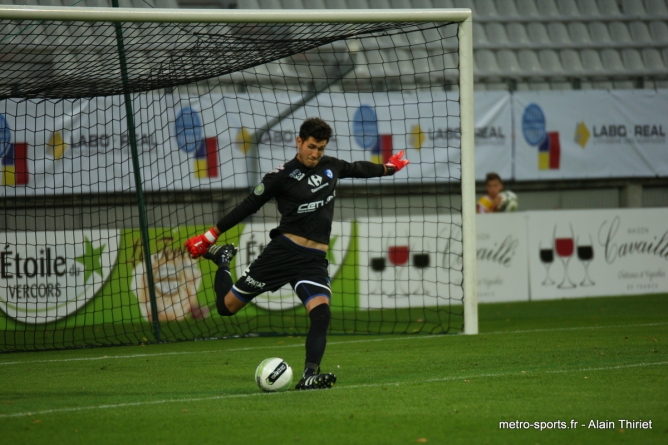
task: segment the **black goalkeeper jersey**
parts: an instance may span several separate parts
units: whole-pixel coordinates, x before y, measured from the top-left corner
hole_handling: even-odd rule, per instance
[[[359,161],[351,163],[327,156],[323,156],[315,167],[309,168],[302,164],[296,157],[266,174],[262,181],[245,200],[216,224],[222,234],[258,210],[272,198],[276,198],[279,212],[282,215],[279,226],[269,233],[272,239],[281,233],[291,233],[324,244],[329,244],[334,209],[335,189],[338,179],[349,178],[367,178],[384,176],[385,166],[365,161]]]

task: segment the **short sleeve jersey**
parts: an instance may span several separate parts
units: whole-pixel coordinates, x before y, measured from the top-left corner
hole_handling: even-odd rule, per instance
[[[272,239],[281,233],[290,233],[325,244],[329,242],[334,211],[335,189],[339,179],[348,178],[366,178],[384,176],[385,166],[365,161],[360,161],[351,163],[324,155],[314,168],[308,168],[296,158],[280,166],[266,174],[262,181],[240,205],[218,222],[217,226],[220,231],[224,232],[258,210],[272,198],[276,199],[281,218],[279,225],[269,233]]]

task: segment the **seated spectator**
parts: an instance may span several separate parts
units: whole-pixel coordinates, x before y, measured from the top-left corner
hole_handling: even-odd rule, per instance
[[[491,172],[486,175],[486,195],[479,199],[477,206],[477,213],[511,212],[517,210],[518,206],[518,200],[516,194],[508,190],[503,191],[504,185],[499,175]]]

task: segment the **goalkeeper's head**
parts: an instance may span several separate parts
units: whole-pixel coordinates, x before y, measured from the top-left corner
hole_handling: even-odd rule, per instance
[[[332,136],[332,129],[325,121],[319,118],[309,118],[302,124],[296,141],[298,150],[297,159],[307,167],[312,168],[316,166],[319,162],[324,153],[325,148],[329,140]]]
[[[312,137],[318,142],[323,141],[328,142],[332,135],[332,129],[325,121],[316,117],[305,119],[299,130],[299,137],[304,141]]]

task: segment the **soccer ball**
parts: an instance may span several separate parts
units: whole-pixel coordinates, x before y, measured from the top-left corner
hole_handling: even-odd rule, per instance
[[[283,391],[289,389],[292,383],[293,373],[292,369],[282,358],[268,358],[261,362],[257,368],[255,374],[255,379],[260,389],[266,392],[274,392]]]
[[[502,191],[499,195],[501,196],[502,200],[498,208],[498,212],[512,212],[517,210],[518,206],[518,199],[515,193],[511,191]]]

